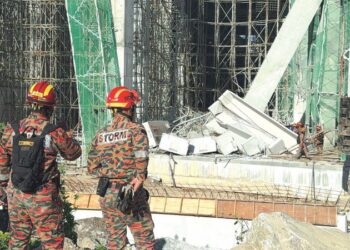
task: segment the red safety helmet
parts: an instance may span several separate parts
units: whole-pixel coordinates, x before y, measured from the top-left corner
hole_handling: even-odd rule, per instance
[[[36,104],[44,106],[49,106],[51,107],[56,105],[56,96],[54,88],[52,85],[45,81],[41,81],[41,82],[36,83],[31,86],[27,95],[27,102],[32,104]]]
[[[122,86],[123,87],[116,87],[111,90],[107,97],[106,104],[107,108],[116,108],[129,109],[140,102],[140,97],[136,90],[131,90],[127,88]]]

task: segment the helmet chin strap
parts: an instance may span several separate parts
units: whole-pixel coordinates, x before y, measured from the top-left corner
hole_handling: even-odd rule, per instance
[[[45,106],[41,106],[36,103],[32,103],[31,106],[33,112],[36,112],[41,114],[48,118],[50,118],[52,116],[54,109],[51,107]]]
[[[136,106],[132,106],[131,110],[131,114],[126,113],[125,110],[116,108],[111,109],[112,115],[114,118],[115,114],[120,114],[128,118],[133,121],[134,121],[135,107]]]

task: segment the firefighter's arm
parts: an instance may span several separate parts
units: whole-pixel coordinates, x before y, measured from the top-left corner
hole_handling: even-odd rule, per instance
[[[134,154],[135,160],[136,174],[136,178],[134,178],[130,183],[134,186],[134,190],[137,190],[140,185],[142,185],[142,184],[147,177],[148,157],[148,140],[146,132],[142,125],[138,128],[133,130],[133,138]]]
[[[10,159],[12,152],[12,137],[13,131],[12,127],[8,124],[5,129],[2,137],[0,143],[0,183],[5,183],[9,180],[10,168]]]
[[[99,149],[98,151],[97,142],[97,136],[95,136],[95,137],[92,141],[88,155],[88,164],[87,169],[88,167],[88,173],[93,175],[100,176],[99,173],[99,171],[101,167],[101,155]]]
[[[52,136],[53,142],[56,146],[61,155],[64,159],[72,161],[80,157],[81,153],[81,148],[78,142],[72,138],[72,136],[67,134],[67,132],[61,128],[59,128],[49,134]]]

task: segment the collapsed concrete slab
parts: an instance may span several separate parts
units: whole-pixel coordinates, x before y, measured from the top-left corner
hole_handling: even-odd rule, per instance
[[[297,144],[296,142],[297,134],[296,134],[272,118],[260,111],[256,109],[248,104],[241,98],[235,94],[230,91],[226,91],[219,99],[223,106],[230,110],[232,113],[253,125],[261,131],[267,134],[272,134],[276,138],[280,138],[284,144],[287,149],[291,148]]]
[[[249,139],[245,141],[242,145],[244,152],[246,155],[251,156],[255,155],[261,152],[263,149],[259,147],[259,142],[257,138],[255,137],[250,137]]]
[[[310,0],[306,1],[295,1],[295,2],[289,12],[270,49],[245,97],[245,101],[260,111],[264,111],[268,103],[276,89],[288,65],[304,36],[318,9],[322,2],[322,0]]]
[[[286,151],[287,150],[284,144],[282,139],[279,138],[277,139],[272,143],[268,146],[268,153],[271,154],[280,154]]]
[[[230,131],[226,131],[226,132],[219,136],[215,137],[215,142],[216,140],[218,152],[224,155],[228,155],[232,153],[237,151],[242,148],[242,146],[237,144],[234,138],[235,136],[235,134],[234,133]]]
[[[170,125],[168,121],[147,121],[149,122],[142,123],[146,131],[149,143],[149,147],[153,148],[157,146],[158,146],[159,143],[161,139],[163,133],[167,133],[169,131],[170,127]]]
[[[216,141],[213,138],[209,137],[202,137],[200,138],[194,138],[189,140],[189,153],[192,154],[197,154],[212,153],[217,151]]]
[[[189,148],[189,144],[188,140],[176,136],[171,134],[167,134],[163,133],[161,139],[159,146],[159,149],[177,154],[185,156],[187,153]]]
[[[205,123],[205,128],[209,130],[212,133],[219,135],[223,134],[228,131],[227,130],[221,126],[220,125],[217,121],[216,119],[213,119],[210,121],[206,124]]]

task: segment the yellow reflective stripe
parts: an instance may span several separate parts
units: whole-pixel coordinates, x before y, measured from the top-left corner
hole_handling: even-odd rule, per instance
[[[126,107],[128,103],[110,103],[106,106],[109,107]]]
[[[33,90],[36,85],[35,83],[34,85],[32,85],[29,91],[29,93],[31,93],[32,95]]]
[[[122,92],[129,91],[126,89],[120,89],[114,96],[114,97],[118,97]]]
[[[33,91],[31,94],[38,97],[43,97],[43,94],[42,93],[37,91]]]
[[[44,92],[44,96],[43,94],[44,97],[48,95],[53,88],[53,86],[49,84],[46,88]]]

